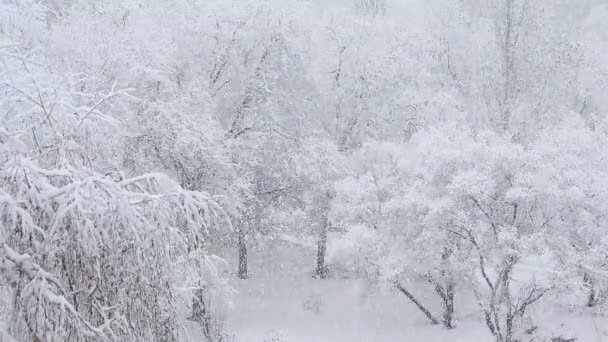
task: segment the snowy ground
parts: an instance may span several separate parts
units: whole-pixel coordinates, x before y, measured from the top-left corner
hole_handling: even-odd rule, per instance
[[[299,258],[294,258],[294,246],[267,247],[252,251],[251,279],[236,282],[237,293],[228,316],[227,328],[235,337],[235,342],[263,342],[267,341],[284,342],[371,342],[417,341],[432,342],[454,341],[469,342],[493,341],[480,319],[479,313],[473,302],[460,301],[457,328],[450,331],[428,324],[424,317],[403,296],[383,287],[373,287],[361,280],[315,280],[310,277],[311,264],[314,259],[311,252],[301,251]],[[536,310],[535,322],[540,326],[539,335],[550,336],[578,337],[577,341],[590,342],[608,342],[608,320],[597,317],[580,309],[550,307],[546,305]],[[542,337],[532,341],[543,341]]]

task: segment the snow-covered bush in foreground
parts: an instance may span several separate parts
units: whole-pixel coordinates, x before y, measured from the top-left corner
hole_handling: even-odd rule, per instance
[[[127,178],[121,172],[99,173],[99,168],[107,168],[109,160],[101,153],[117,149],[122,140],[116,120],[102,111],[117,96],[130,97],[127,90],[116,90],[114,85],[106,95],[89,94],[76,90],[80,81],[69,76],[58,78],[44,70],[43,59],[36,61],[18,44],[12,44],[0,51],[2,60],[0,92],[3,98],[0,107],[6,118],[0,125],[0,267],[4,280],[1,285],[11,296],[10,306],[3,309],[10,319],[6,333],[18,340],[48,341],[113,340],[178,341],[181,325],[176,310],[176,274],[191,273],[200,280],[190,287],[189,293],[196,293],[210,283],[207,272],[212,268],[179,263],[179,259],[201,254],[211,228],[227,222],[219,208],[207,193],[183,190],[176,182],[161,174],[149,174]],[[105,149],[97,150],[104,139]]]

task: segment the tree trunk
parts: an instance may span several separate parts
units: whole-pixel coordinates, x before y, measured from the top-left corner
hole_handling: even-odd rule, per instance
[[[212,334],[211,329],[211,319],[205,301],[203,288],[199,288],[195,290],[194,295],[192,299],[192,310],[191,314],[188,319],[199,324],[203,332],[203,334],[208,341],[210,339]]]
[[[455,286],[454,278],[448,270],[446,266],[452,253],[452,249],[447,246],[443,249],[441,257],[442,265],[441,275],[443,286],[437,281],[430,281],[436,285],[435,290],[442,300],[443,312],[442,318],[444,327],[451,330],[453,327],[454,306]]]
[[[512,314],[508,314],[506,320],[506,332],[504,340],[504,342],[513,342],[513,332],[514,328],[513,325],[515,318],[516,317]]]
[[[453,324],[454,308],[454,295],[455,293],[454,288],[454,283],[450,279],[446,285],[445,293],[445,297],[443,301],[444,310],[443,315],[443,323],[444,327],[450,329],[454,328]]]
[[[396,282],[395,285],[399,291],[403,293],[409,300],[417,306],[419,310],[423,312],[426,317],[430,320],[433,325],[435,325],[439,324],[439,322],[427,308],[420,302],[404,287],[398,282]]]
[[[316,264],[315,277],[322,279],[327,278],[327,269],[325,264],[325,260],[327,243],[327,232],[328,228],[326,223],[326,225],[322,227],[319,233],[319,236],[317,250],[317,260]]]
[[[597,294],[596,296],[595,286],[593,278],[589,274],[585,273],[583,276],[583,279],[585,287],[587,287],[589,291],[588,294],[586,306],[589,307],[593,307],[597,305],[598,301]]]
[[[247,253],[246,234],[243,229],[239,229],[238,232],[238,275],[239,279],[248,279],[248,258]]]

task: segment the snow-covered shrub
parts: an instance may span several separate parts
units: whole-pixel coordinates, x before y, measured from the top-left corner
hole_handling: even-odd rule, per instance
[[[18,340],[147,340],[178,341],[180,325],[176,312],[175,272],[193,270],[175,267],[181,258],[203,257],[204,243],[213,228],[227,222],[221,210],[208,193],[184,190],[179,184],[163,174],[155,173],[127,178],[120,172],[100,173],[115,161],[103,154],[117,149],[123,141],[118,121],[102,111],[116,96],[131,98],[127,90],[115,90],[115,85],[100,97],[77,90],[79,80],[68,75],[60,78],[45,70],[44,59],[32,61],[19,43],[0,50],[1,110],[6,116],[0,127],[0,225],[2,288],[13,299],[6,309],[8,334]],[[201,279],[189,290],[194,293],[205,286],[205,277],[209,277],[209,266],[193,272],[193,278]],[[106,147],[99,151],[102,140]]]
[[[367,279],[373,281],[378,280],[379,274],[379,260],[383,254],[382,251],[384,242],[375,230],[361,225],[357,225],[348,228],[348,230],[338,238],[335,239],[329,238],[328,255],[328,266],[330,269],[333,277],[358,278]]]

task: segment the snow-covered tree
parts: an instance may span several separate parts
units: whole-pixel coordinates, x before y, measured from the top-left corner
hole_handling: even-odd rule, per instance
[[[244,0],[174,1],[0,0],[0,301],[0,340],[227,341],[226,322],[233,291],[229,278],[257,278],[250,265],[260,251],[288,240],[305,249],[306,269],[317,278],[337,278],[336,283],[360,281],[387,286],[392,293],[450,334],[460,319],[478,320],[498,342],[517,341],[535,317],[533,308],[542,299],[548,306],[576,302],[599,311],[608,299],[606,216],[606,100],[606,5],[599,0],[569,1],[496,0],[422,1],[348,0],[326,1]],[[483,315],[464,319],[459,302],[475,297]],[[335,282],[315,281],[318,290]],[[250,287],[258,281],[241,281],[237,286]],[[283,257],[296,258],[297,252],[289,249]]]
[[[531,155],[527,167],[536,169],[534,187],[542,200],[536,205],[542,209],[542,216],[537,219],[552,232],[551,249],[560,266],[559,270],[565,273],[557,286],[569,291],[575,290],[575,293],[583,293],[585,304],[590,307],[596,306],[606,300],[607,281],[605,224],[606,202],[605,183],[607,170],[604,162],[606,153],[596,147],[605,144],[605,136],[584,126],[584,121],[580,119],[562,127],[544,131],[529,151]]]
[[[8,333],[16,339],[51,340],[83,340],[90,338],[105,340],[143,339],[178,340],[182,323],[176,316],[175,272],[191,271],[174,267],[179,258],[199,253],[212,228],[224,221],[222,212],[207,193],[187,191],[163,174],[149,174],[128,178],[120,172],[106,172],[118,169],[117,160],[105,154],[121,147],[123,133],[118,120],[103,111],[118,97],[134,100],[128,89],[118,89],[114,84],[105,94],[87,93],[80,86],[82,80],[74,75],[55,76],[44,64],[44,60],[17,41],[0,50],[3,63],[0,72],[3,81],[0,90],[4,99],[0,106],[4,115],[1,138],[2,162],[0,169],[0,213],[3,274],[7,280],[3,285],[13,299],[9,312],[11,321]],[[205,273],[199,270],[198,287],[205,281]]]

